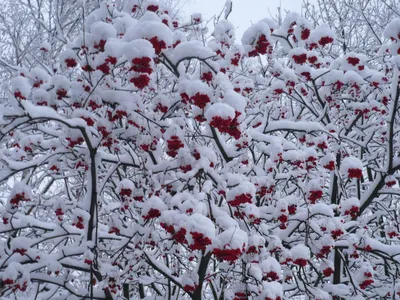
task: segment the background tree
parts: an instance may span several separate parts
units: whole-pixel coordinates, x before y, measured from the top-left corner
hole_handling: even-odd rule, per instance
[[[385,41],[383,37],[383,32],[391,19],[400,17],[400,4],[395,0],[342,0],[338,1],[328,0],[319,0],[313,1],[303,0],[304,16],[314,24],[314,26],[322,24],[328,24],[330,28],[334,30],[337,38],[335,44],[339,53],[347,53],[353,51],[366,54],[370,56],[374,56],[376,52]]]
[[[399,274],[398,180],[400,165],[398,157],[400,20],[392,20],[383,33],[383,42],[377,56],[368,59],[361,53],[336,51],[334,30],[325,25],[315,27],[297,14],[288,14],[279,26],[267,19],[254,24],[246,31],[239,44],[235,42],[234,27],[227,19],[220,19],[210,37],[200,14],[195,14],[185,21],[176,20],[166,4],[150,1],[105,2],[84,18],[81,32],[69,40],[51,67],[16,68],[13,78],[2,87],[8,96],[0,108],[2,208],[0,274],[4,286],[1,292],[3,298],[28,297],[46,299],[250,299],[277,300],[304,297],[313,299],[398,297],[400,293]]]

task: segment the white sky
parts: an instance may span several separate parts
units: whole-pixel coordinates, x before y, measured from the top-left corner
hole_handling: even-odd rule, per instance
[[[236,39],[240,40],[243,33],[250,25],[264,18],[274,16],[277,14],[277,8],[281,2],[283,11],[283,16],[285,15],[284,10],[295,11],[299,13],[301,12],[301,8],[302,0],[232,0],[233,6],[233,10],[228,19],[237,27],[236,34]],[[191,2],[185,6],[185,13],[190,14],[196,12],[202,13],[204,20],[209,20],[214,15],[219,14],[222,10],[226,1],[227,0],[191,0]]]

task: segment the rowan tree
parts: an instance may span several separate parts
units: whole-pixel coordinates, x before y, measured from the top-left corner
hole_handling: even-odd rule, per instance
[[[314,27],[305,18],[293,13],[287,15],[280,26],[265,18],[247,29],[240,41],[235,40],[234,26],[227,18],[232,7],[227,0],[224,17],[218,21],[210,36],[201,14],[194,14],[184,21],[175,19],[168,6],[154,0],[141,1],[131,0],[116,6],[111,2],[102,2],[98,8],[83,18],[82,31],[68,41],[55,61],[58,67],[17,68],[13,77],[3,88],[7,96],[0,107],[0,181],[2,186],[0,275],[3,285],[2,298],[71,299],[263,299],[371,299],[400,297],[399,268],[398,178],[400,166],[399,151],[399,117],[400,19],[393,19],[383,32],[382,45],[374,58],[354,52],[338,55],[332,46],[335,40],[334,30],[325,25]]]

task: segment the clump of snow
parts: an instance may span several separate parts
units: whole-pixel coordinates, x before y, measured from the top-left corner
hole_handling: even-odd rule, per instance
[[[398,18],[393,20],[388,24],[383,32],[384,37],[388,39],[395,40],[400,40],[400,18]]]
[[[29,96],[31,89],[31,87],[27,78],[21,76],[17,76],[11,80],[11,92],[13,93],[14,97],[20,100],[26,100]]]
[[[283,289],[281,284],[277,282],[273,281],[274,282],[263,282],[263,290],[261,294],[262,295],[262,299],[283,299]]]
[[[131,180],[127,179],[124,179],[120,181],[117,186],[116,191],[119,195],[130,196],[130,194],[134,191],[135,187],[133,182]]]
[[[243,115],[244,115],[246,106],[247,106],[247,99],[234,91],[230,90],[224,93],[224,102],[225,102],[235,109],[235,110]]]
[[[313,44],[313,43],[323,47],[324,46],[330,44],[334,41],[335,34],[333,30],[329,28],[329,26],[325,24],[324,24],[319,27],[313,30],[312,30],[308,43]]]
[[[171,61],[175,64],[180,61],[186,58],[195,57],[199,59],[204,60],[213,57],[215,54],[214,50],[213,52],[209,47],[202,46],[204,45],[198,41],[189,41],[187,42],[183,42],[176,46],[174,50],[170,54],[172,57]]]
[[[234,38],[235,30],[233,24],[229,21],[225,19],[223,19],[218,22],[215,27],[213,33],[213,35],[219,42],[230,43],[234,42]]]
[[[39,50],[43,51],[44,52],[49,52],[51,49],[51,45],[47,42],[42,42],[39,46]]]
[[[212,105],[206,110],[205,116],[208,122],[211,122],[214,117],[220,117],[223,119],[233,119],[235,116],[235,111],[230,105],[223,103],[216,103]]]
[[[77,66],[78,58],[75,52],[71,49],[65,49],[60,55],[60,59],[66,67],[71,68]]]
[[[274,257],[270,256],[261,262],[260,267],[263,272],[264,276],[265,279],[269,281],[277,281],[281,280],[281,275],[282,269],[281,271],[281,266],[277,260]]]
[[[153,196],[144,203],[142,210],[142,217],[146,220],[147,220],[161,216],[161,212],[167,209],[167,207],[162,200],[158,197]]]
[[[248,237],[247,233],[242,230],[238,227],[231,227],[215,237],[213,241],[213,253],[221,259],[229,261],[233,261],[239,258],[246,248],[247,247]]]
[[[353,219],[355,219],[358,215],[360,206],[360,202],[358,198],[353,197],[348,199],[343,199],[340,204],[340,208],[341,214],[345,216],[349,216]]]
[[[345,176],[349,178],[357,178],[357,179],[362,177],[362,173],[363,165],[361,161],[357,158],[352,156],[348,157],[346,157],[342,162],[340,168],[341,173]]]
[[[310,250],[307,246],[302,244],[299,244],[295,246],[289,251],[291,251],[293,263],[298,265],[302,267],[306,266],[308,261],[310,258]]]
[[[102,40],[107,40],[110,38],[115,38],[117,34],[116,30],[113,25],[103,22],[97,22],[91,25],[90,32],[95,38],[95,41],[98,42]]]
[[[255,195],[256,190],[254,185],[250,182],[242,182],[236,187],[230,190],[227,195],[228,203],[232,206],[238,206],[242,204],[248,203],[252,203],[252,199],[256,196]]]
[[[137,25],[132,26],[128,28],[123,40],[130,41],[137,39],[146,39],[153,43],[151,44],[155,47],[155,51],[158,55],[162,50],[171,46],[173,39],[173,35],[170,29],[166,25],[162,23],[160,18],[154,13],[147,11],[139,21]]]
[[[17,237],[11,240],[11,250],[16,253],[19,253],[22,257],[30,247],[31,243],[31,240],[25,237]]]
[[[148,40],[142,39],[137,39],[128,43],[124,46],[123,47],[123,53],[126,58],[130,61],[135,58],[146,57],[153,58],[155,54],[155,53],[154,49],[152,45]]]

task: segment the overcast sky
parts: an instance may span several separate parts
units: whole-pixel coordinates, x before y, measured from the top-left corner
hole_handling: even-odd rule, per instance
[[[233,9],[232,13],[229,17],[229,20],[237,27],[238,27],[236,35],[237,39],[240,39],[244,31],[253,23],[270,16],[269,14],[276,15],[278,6],[281,3],[284,10],[296,11],[300,13],[301,9],[302,0],[232,0],[233,4]],[[186,13],[190,13],[199,12],[203,14],[204,19],[208,20],[210,18],[214,15],[220,13],[225,4],[226,0],[192,0],[186,7]]]

